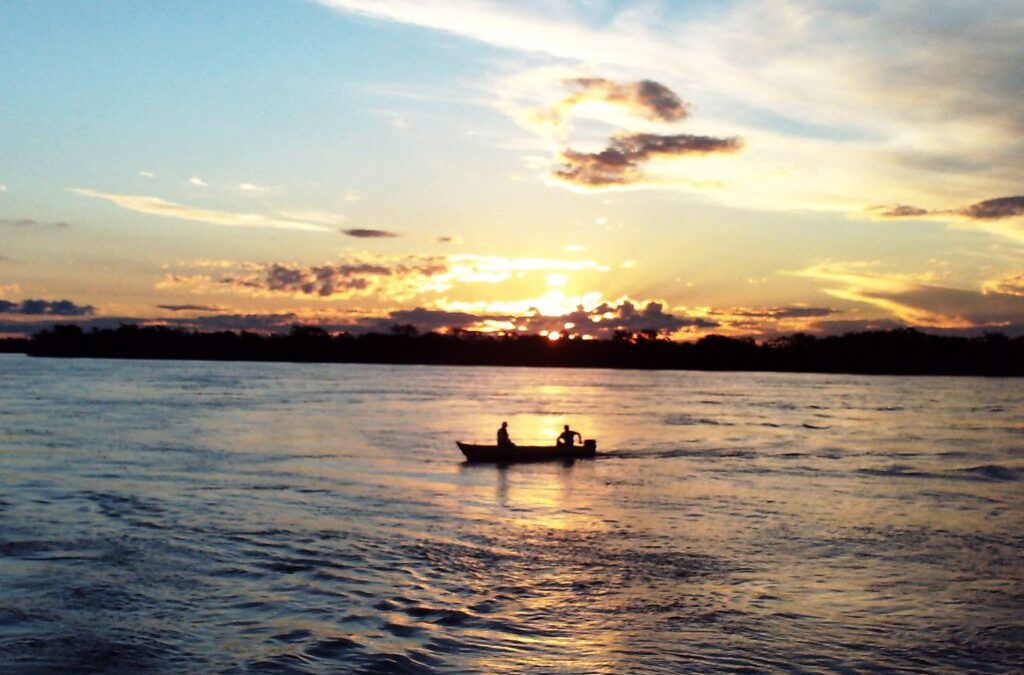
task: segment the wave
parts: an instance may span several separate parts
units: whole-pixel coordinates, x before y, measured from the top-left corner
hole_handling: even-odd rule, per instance
[[[734,426],[734,423],[722,420],[718,420],[707,418],[699,418],[684,414],[669,414],[663,420],[664,424],[671,426],[692,426],[703,425],[726,426]]]
[[[1021,471],[1000,465],[981,465],[979,466],[965,468],[957,470],[962,474],[985,480],[1014,482],[1021,480]]]
[[[883,477],[901,477],[950,480],[974,480],[1000,482],[1015,482],[1021,480],[1021,471],[1001,465],[983,465],[938,472],[922,470],[911,466],[899,464],[894,464],[887,467],[875,468],[863,468],[856,471],[860,474]]]
[[[674,447],[665,449],[618,450],[604,453],[598,456],[604,458],[638,459],[643,458],[649,458],[664,459],[681,457],[702,458],[738,458],[751,459],[760,456],[757,452],[745,449],[715,448],[691,448]]]

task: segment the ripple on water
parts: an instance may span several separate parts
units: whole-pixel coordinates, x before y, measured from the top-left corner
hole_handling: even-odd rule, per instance
[[[0,454],[0,670],[6,672],[595,672],[952,672],[1014,672],[1022,661],[1022,432],[1012,415],[1024,402],[1016,382],[766,374],[407,368],[363,366],[14,360],[1,358],[0,409],[10,440]],[[491,424],[500,413],[518,429],[578,422],[606,448],[596,462],[464,470],[450,440]],[[35,400],[26,405],[23,385],[30,380]]]

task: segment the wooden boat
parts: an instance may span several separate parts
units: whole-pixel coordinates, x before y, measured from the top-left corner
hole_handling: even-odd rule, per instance
[[[500,463],[529,462],[586,458],[593,458],[596,454],[596,441],[592,439],[586,439],[582,445],[566,446],[530,446],[518,445],[506,447],[500,447],[496,445],[482,445],[459,442],[455,442],[469,462],[483,462]]]

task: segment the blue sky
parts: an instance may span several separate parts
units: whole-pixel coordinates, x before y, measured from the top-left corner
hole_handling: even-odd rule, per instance
[[[0,242],[0,319],[6,332],[30,331],[53,320],[166,322],[175,325],[285,328],[296,321],[359,331],[416,315],[423,325],[600,336],[645,322],[683,340],[712,332],[763,337],[800,330],[819,332],[906,325],[951,332],[1020,331],[1024,321],[1024,191],[1021,12],[1015,2],[908,2],[874,7],[854,2],[614,2],[544,3],[269,0],[240,2],[10,2],[0,5]]]

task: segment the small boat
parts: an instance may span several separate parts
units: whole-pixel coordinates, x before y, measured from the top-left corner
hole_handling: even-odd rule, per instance
[[[596,440],[586,439],[581,446],[531,446],[517,445],[508,447],[493,445],[482,445],[466,443],[457,440],[456,444],[470,462],[483,462],[500,463],[529,462],[585,458],[593,458],[596,454]]]

